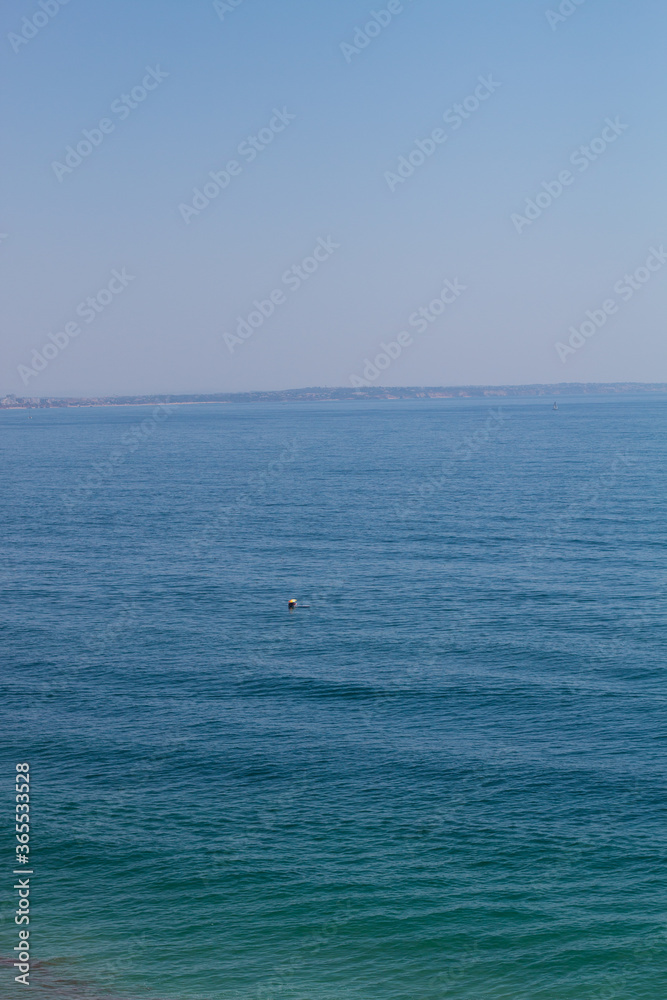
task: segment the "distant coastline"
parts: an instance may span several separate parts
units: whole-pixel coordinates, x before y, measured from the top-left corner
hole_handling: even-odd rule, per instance
[[[667,383],[624,383],[574,383],[511,385],[484,385],[441,387],[386,387],[376,386],[360,389],[341,387],[318,387],[283,390],[202,394],[198,393],[84,397],[18,397],[10,394],[0,398],[0,409],[64,408],[100,406],[135,406],[139,405],[262,402],[318,402],[322,401],[432,399],[550,397],[568,395],[618,395],[667,393]]]

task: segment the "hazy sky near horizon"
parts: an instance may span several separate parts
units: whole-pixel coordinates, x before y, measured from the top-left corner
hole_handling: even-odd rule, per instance
[[[290,0],[95,0],[14,0],[2,10],[5,174],[0,236],[5,306],[0,392],[31,396],[224,391],[352,384],[417,385],[583,381],[667,381],[667,220],[665,216],[664,50],[667,9],[661,0],[466,0],[339,0],[330,4]]]

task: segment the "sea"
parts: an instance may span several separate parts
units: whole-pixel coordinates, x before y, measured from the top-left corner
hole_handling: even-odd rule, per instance
[[[2,411],[1,724],[2,891],[0,996],[82,1000],[661,1000],[667,995],[667,885],[665,577],[667,546],[667,396],[581,396],[551,397],[88,407]],[[15,773],[19,762],[30,770],[30,987],[16,982]]]

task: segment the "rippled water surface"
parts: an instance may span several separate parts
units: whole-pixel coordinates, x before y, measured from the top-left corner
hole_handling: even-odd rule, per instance
[[[0,486],[5,541],[2,577],[3,810],[13,811],[13,765],[29,759],[32,771],[34,997],[119,1000],[663,1000],[667,953],[665,783],[666,400],[596,399],[529,400],[180,406],[158,412],[138,407],[0,412],[4,472]],[[14,943],[11,828],[4,841],[6,888],[0,952],[9,961]],[[0,970],[0,993],[20,995],[7,962]],[[287,613],[290,596],[311,607]]]

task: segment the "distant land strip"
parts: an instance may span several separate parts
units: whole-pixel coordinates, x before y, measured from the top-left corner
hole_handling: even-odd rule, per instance
[[[202,394],[198,393],[84,397],[19,397],[10,394],[0,398],[0,409],[15,409],[72,407],[206,403],[283,402],[306,402],[364,400],[439,399],[523,397],[552,397],[574,395],[607,395],[667,393],[667,383],[567,383],[493,386],[489,385],[442,387],[389,387],[375,386],[359,389],[343,387],[317,387],[283,390]]]

